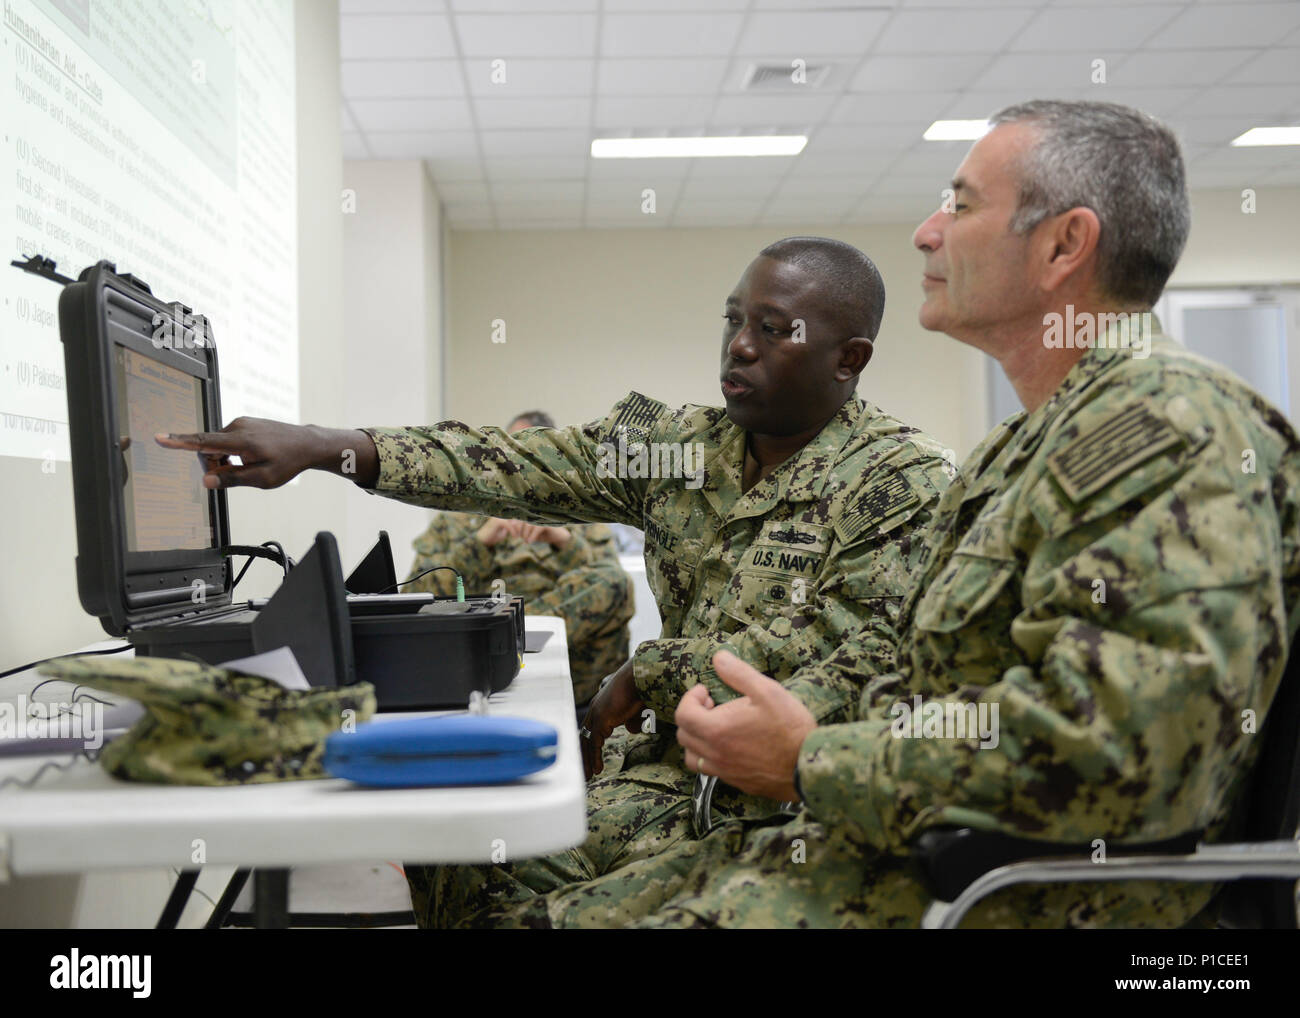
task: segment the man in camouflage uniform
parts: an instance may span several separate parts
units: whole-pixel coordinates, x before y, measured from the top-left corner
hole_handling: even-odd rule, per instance
[[[569,853],[503,867],[407,868],[421,923],[450,924],[483,909],[583,881],[661,849],[687,836],[693,778],[665,726],[687,686],[704,680],[722,693],[710,661],[724,646],[779,680],[820,721],[848,718],[863,678],[848,672],[802,681],[795,673],[821,660],[865,627],[861,648],[882,663],[892,659],[892,620],[918,561],[918,533],[952,470],[939,444],[854,395],[858,377],[870,358],[883,313],[884,285],[869,258],[847,244],[820,238],[791,238],[769,246],[751,263],[725,304],[721,377],[726,409],[691,407],[675,410],[635,392],[625,397],[603,419],[582,427],[531,429],[516,435],[449,422],[436,427],[335,432],[239,418],[221,433],[163,438],[170,447],[201,450],[210,458],[206,484],[275,487],[310,466],[343,474],[342,464],[356,464],[355,480],[365,489],[415,504],[493,513],[545,523],[604,520],[645,530],[647,577],[663,618],[662,638],[642,644],[593,701],[582,735],[588,775],[601,773],[603,741],[619,726],[652,729],[618,751],[622,769],[588,785],[589,840]],[[765,815],[778,804],[722,788],[714,804],[723,815]]]
[[[967,826],[1031,839],[1086,844],[1101,838],[1110,852],[1201,831],[1220,841],[1258,751],[1258,739],[1295,632],[1300,571],[1300,442],[1283,415],[1230,373],[1145,330],[1149,319],[1087,320],[1084,315],[1147,310],[1156,300],[1183,247],[1189,219],[1181,155],[1169,130],[1134,110],[1103,104],[1041,102],[1005,109],[957,172],[955,205],[928,218],[913,238],[926,260],[922,322],[997,356],[1026,406],[980,443],[942,498],[924,546],[922,570],[898,617],[897,660],[885,669],[874,645],[853,639],[827,660],[778,683],[730,655],[719,654],[714,667],[740,698],[723,703],[713,682],[690,688],[675,713],[688,767],[770,799],[802,799],[798,816],[732,821],[606,877],[474,919],[474,924],[538,926],[915,926],[929,901],[908,853],[919,832],[938,825]],[[1177,926],[1195,919],[1213,895],[1211,884],[1120,882],[1009,888],[986,899],[966,919],[971,926]],[[801,684],[827,686],[869,675],[854,723],[825,724],[786,691]],[[920,707],[955,713],[998,707],[992,738],[970,738],[971,728],[920,727],[908,716]],[[1058,329],[1068,312],[1076,324],[1068,343]]]
[[[583,705],[593,697],[602,679],[628,660],[629,638],[627,625],[635,611],[631,579],[620,567],[613,532],[602,523],[569,527],[543,526],[462,513],[440,512],[414,544],[416,555],[410,574],[419,578],[402,585],[405,591],[425,591],[446,596],[455,594],[455,576],[445,569],[425,572],[437,566],[449,567],[461,576],[467,593],[490,593],[499,580],[504,591],[524,596],[527,615],[555,615],[565,620],[571,678],[576,702]],[[530,427],[555,427],[554,421],[544,413],[533,411],[517,416],[506,428],[512,434]]]

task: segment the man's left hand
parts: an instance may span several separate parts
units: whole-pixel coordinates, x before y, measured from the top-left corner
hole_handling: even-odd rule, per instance
[[[716,706],[703,683],[695,685],[682,697],[675,714],[678,741],[686,749],[686,763],[689,770],[713,776],[743,792],[781,801],[798,800],[793,778],[801,744],[818,723],[804,705],[781,685],[727,651],[717,652],[712,661],[719,678],[741,696]]]
[[[641,712],[645,705],[636,686],[632,660],[628,660],[604,683],[591,702],[581,726],[586,734],[580,736],[580,747],[583,759],[585,776],[589,780],[603,771],[603,745],[617,727],[624,725],[632,732],[641,732]]]

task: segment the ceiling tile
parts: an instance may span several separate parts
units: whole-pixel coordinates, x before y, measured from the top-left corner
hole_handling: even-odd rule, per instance
[[[569,59],[537,60],[515,57],[505,59],[500,67],[495,66],[494,60],[479,58],[465,61],[470,92],[477,97],[490,98],[522,98],[556,96],[589,96],[592,90],[595,61],[591,59]]]
[[[1204,5],[1188,8],[1167,27],[1145,42],[1150,48],[1191,48],[1249,46],[1267,47],[1274,44],[1286,34],[1300,26],[1300,4],[1290,3],[1255,4],[1238,2],[1224,5]]]
[[[872,195],[898,195],[931,196],[935,206],[939,203],[944,189],[950,185],[947,179],[928,179],[922,174],[906,174],[896,175],[892,170],[889,174],[874,182],[871,191]]]
[[[895,153],[891,147],[888,151],[872,151],[869,144],[867,150],[860,152],[821,155],[805,153],[800,156],[791,171],[791,175],[806,178],[857,175],[870,179],[877,175],[894,161]]]
[[[939,8],[951,8],[959,5],[962,0],[899,0],[899,6],[910,9]],[[1042,6],[1051,0],[976,0],[983,7],[1023,7]],[[1166,3],[1170,0],[1135,0],[1135,2],[1157,2]],[[1069,3],[1091,2],[1089,0],[1064,0]],[[1124,0],[1098,0],[1102,2],[1124,3]]]
[[[776,193],[776,199],[801,199],[822,196],[839,198],[846,195],[851,195],[860,198],[866,194],[876,174],[865,173],[845,176],[823,177],[803,177],[793,173],[781,183]]]
[[[874,147],[894,147],[919,141],[922,131],[913,124],[874,124],[869,131],[862,126],[820,126],[813,133],[804,152],[818,155],[836,153],[869,151]]]
[[[657,128],[661,129],[703,127],[708,123],[714,103],[712,96],[671,96],[659,97],[637,96],[602,97],[597,100],[594,121],[598,129],[622,129],[636,132],[640,129]]]
[[[1181,142],[1185,144],[1202,145],[1208,144],[1218,146],[1226,145],[1234,138],[1253,126],[1248,116],[1235,116],[1206,118],[1184,116],[1172,125]]]
[[[722,83],[722,92],[729,95],[791,97],[829,95],[838,95],[854,73],[860,61],[860,55],[827,55],[806,52],[798,58],[805,61],[805,70],[812,74],[824,69],[812,82],[797,83],[793,80],[794,62],[784,56],[768,56],[748,55],[738,56],[730,61]],[[765,68],[777,67],[790,81],[783,81],[780,88],[770,87],[755,89],[745,85],[754,69],[761,66]]]
[[[365,141],[374,159],[429,159],[439,154],[436,146],[439,140],[438,132],[418,131],[385,131],[365,134]]]
[[[491,187],[493,199],[498,202],[528,201],[533,202],[555,202],[580,200],[584,198],[585,183],[582,179],[572,180],[545,180],[524,178],[511,180],[494,180]]]
[[[766,197],[756,197],[744,199],[728,199],[724,197],[705,196],[693,199],[682,198],[673,214],[675,219],[686,217],[713,217],[731,215],[744,219],[749,218],[759,213],[766,203]]]
[[[1300,186],[1300,159],[1288,165],[1282,167],[1268,173],[1264,178],[1265,182],[1270,186],[1284,185],[1293,187]]]
[[[1219,169],[1215,168],[1199,169],[1194,167],[1189,169],[1187,177],[1189,189],[1198,190],[1229,188],[1236,190],[1259,186],[1273,171],[1252,170],[1243,168],[1234,169]]]
[[[571,180],[584,176],[588,159],[584,157],[530,155],[520,156],[485,157],[486,172],[494,180],[519,179],[557,180]]]
[[[928,179],[945,186],[970,149],[973,143],[969,141],[930,142],[922,140],[900,155],[888,169],[891,177],[912,174]]]
[[[340,0],[339,5],[340,14],[346,15],[351,14],[383,13],[388,14],[418,14],[441,13],[446,9],[444,0],[379,0]]]
[[[603,57],[688,57],[695,56],[714,57],[730,51],[743,20],[739,14],[717,13],[713,14],[609,14],[603,18],[600,51]]]
[[[763,225],[776,230],[844,223],[919,222],[932,212],[970,142],[926,143],[919,135],[934,118],[982,116],[1030,97],[1100,99],[1129,103],[1167,120],[1181,137],[1193,188],[1294,187],[1300,184],[1300,153],[1291,148],[1231,150],[1226,143],[1252,125],[1300,118],[1300,4],[1208,2],[1198,6],[1173,0],[981,0],[722,0],[371,0],[342,0],[343,95],[340,117],[345,158],[424,158],[454,229],[658,228]],[[807,132],[809,146],[797,157],[738,159],[591,160],[592,131],[599,137],[725,133]],[[791,93],[742,91],[742,80],[752,64],[797,58],[832,66],[827,87]],[[1107,83],[1093,85],[1091,60],[1107,59]],[[656,215],[641,213],[644,189],[655,189]],[[506,83],[493,84],[491,60],[505,59]],[[1160,48],[1133,52],[1150,35]]]
[[[682,191],[682,181],[678,179],[664,179],[648,176],[644,180],[632,181],[588,180],[585,196],[589,204],[598,203],[639,209],[646,196],[643,191],[649,189],[654,191],[655,204],[660,209],[675,202]]]
[[[1264,86],[1234,85],[1205,90],[1195,100],[1193,113],[1198,116],[1208,117],[1241,115],[1250,117],[1257,123],[1263,123],[1300,112],[1300,93],[1294,87],[1286,85],[1268,85]]]
[[[511,13],[512,14],[455,15],[455,23],[464,55],[469,58],[550,57],[593,57],[595,52],[596,16],[589,14],[552,14],[546,15]]]
[[[751,13],[734,52],[746,55],[778,55],[790,59],[818,54],[863,54],[871,45],[891,16],[887,11],[812,11],[773,13]]]
[[[517,130],[488,130],[481,133],[482,150],[487,157],[535,154],[572,157],[585,159],[589,157],[590,147],[590,136],[586,129],[521,129]]]
[[[702,160],[667,158],[645,160],[631,159],[590,159],[588,176],[591,181],[604,180],[614,182],[646,180],[652,182],[684,179],[689,173],[693,163],[710,161]]]
[[[808,217],[818,215],[842,216],[853,210],[864,197],[864,192],[860,190],[853,193],[818,195],[795,195],[779,194],[774,197],[765,211],[765,215],[770,216],[775,214]]]
[[[1093,9],[1116,7],[1156,5],[1169,5],[1170,0],[1047,0],[1048,6],[1069,7],[1085,7]],[[1180,5],[1186,7],[1195,2],[1235,2],[1235,0],[1180,0]]]
[[[604,0],[603,9],[608,13],[619,13],[657,11],[697,11],[703,6],[712,11],[741,11],[749,6],[749,0]],[[799,0],[781,0],[779,6],[786,7],[798,5]]]
[[[538,4],[529,0],[448,0],[451,9],[458,13],[523,13],[535,11]],[[591,12],[598,9],[600,0],[546,0],[545,7],[552,12]],[[379,0],[386,4],[390,0]]]
[[[1092,53],[1041,54],[1037,53],[1005,53],[997,56],[981,75],[972,82],[969,89],[978,91],[1019,90],[1023,93],[1045,87],[1082,88],[1092,85]]]
[[[598,85],[600,97],[627,95],[667,96],[672,95],[712,95],[720,88],[727,68],[727,60],[719,58],[707,59],[653,59],[598,60]]]
[[[1267,51],[1255,57],[1225,78],[1225,82],[1235,84],[1300,83],[1300,48],[1285,48]]]
[[[1219,149],[1197,159],[1188,170],[1225,170],[1251,172],[1276,169],[1297,161],[1295,148],[1288,146],[1259,146],[1257,147],[1227,147]]]
[[[712,124],[718,128],[784,124],[812,126],[822,122],[829,114],[836,101],[835,95],[811,94],[807,95],[776,96],[750,95],[720,97],[713,112]]]
[[[1204,90],[1192,87],[1184,88],[1132,88],[1110,85],[1100,85],[1094,87],[1088,98],[1134,107],[1152,116],[1164,118],[1192,103],[1199,113]]]
[[[378,131],[458,130],[471,128],[473,124],[467,102],[462,99],[368,99],[352,100],[349,104],[354,118],[362,131]]]
[[[1059,52],[1065,50],[1095,52],[1096,56],[1108,57],[1119,51],[1138,49],[1146,38],[1169,22],[1183,10],[1182,5],[1151,5],[1132,8],[1054,8],[1040,11],[1010,45],[1010,49],[1017,51]]]
[[[793,166],[798,156],[782,157],[728,157],[702,158],[691,160],[694,164],[691,170],[691,178],[713,178],[736,179],[750,178],[779,179]]]
[[[928,11],[899,11],[880,36],[876,46],[877,53],[910,53],[931,54],[939,52],[974,53],[1000,51],[1034,14],[1032,9],[965,10],[952,9]]]
[[[844,95],[836,106],[828,122],[836,124],[844,124],[909,123],[919,125],[918,133],[923,132],[934,120],[939,119],[958,97],[957,92],[925,93],[924,92],[875,94],[853,93]]]
[[[444,15],[343,15],[340,19],[340,52],[343,59],[385,59],[416,58],[427,59],[453,57],[457,56],[451,35],[449,18]]]
[[[850,91],[942,91],[966,88],[989,64],[990,55],[926,55],[890,56],[871,54],[852,78],[848,87]]]
[[[344,60],[341,65],[343,95],[350,98],[460,97],[465,93],[461,75],[460,62],[455,60]]]
[[[475,98],[474,113],[482,130],[572,128],[589,124],[591,116],[591,100],[585,97],[559,97],[540,99]]]
[[[680,203],[689,205],[703,200],[726,199],[733,197],[737,199],[750,199],[766,197],[774,192],[780,181],[778,177],[743,177],[739,178],[709,177],[689,178],[683,185]]]
[[[1090,88],[1058,86],[1040,86],[1029,96],[1024,90],[1004,91],[972,91],[961,94],[944,115],[946,119],[976,119],[989,116],[1008,106],[1023,102],[1028,98],[1041,99],[1083,99],[1094,98]]]
[[[1258,51],[1249,49],[1198,49],[1182,50],[1144,51],[1132,54],[1110,64],[1107,69],[1107,80],[1110,85],[1136,87],[1183,86],[1187,87],[1206,86],[1216,83],[1231,71],[1247,62]]]

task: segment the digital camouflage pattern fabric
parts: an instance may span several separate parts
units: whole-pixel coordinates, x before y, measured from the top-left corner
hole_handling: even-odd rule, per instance
[[[415,542],[416,557],[410,575],[415,575],[434,566],[450,566],[462,576],[467,594],[491,594],[495,580],[502,580],[505,592],[524,596],[526,614],[560,616],[565,622],[575,699],[579,704],[591,700],[603,678],[627,661],[629,650],[628,623],[636,611],[631,579],[620,566],[613,532],[602,524],[569,527],[570,541],[562,550],[543,542],[525,542],[509,534],[490,548],[475,537],[485,518],[463,513],[442,512],[435,516],[428,528]],[[446,596],[455,594],[454,575],[441,569],[404,586],[406,592],[426,591]]]
[[[501,885],[483,869],[406,867],[415,900],[447,902],[445,909],[420,912],[421,921],[446,924],[508,893],[523,898],[552,883],[584,880],[684,837],[694,776],[686,771],[667,722],[687,687],[706,681],[717,703],[735,695],[713,674],[711,656],[725,647],[786,685],[820,720],[846,720],[860,696],[863,675],[848,672],[815,674],[805,671],[854,636],[881,671],[893,662],[892,622],[918,563],[922,545],[916,538],[954,469],[936,441],[852,396],[807,446],[746,493],[742,488],[746,435],[717,408],[674,409],[632,392],[600,420],[586,426],[507,433],[448,421],[436,428],[368,429],[379,453],[380,473],[375,492],[413,503],[553,523],[604,520],[644,529],[647,577],[663,619],[662,637],[637,646],[632,657],[636,687],[657,720],[656,734],[607,743],[607,771],[589,786],[588,839],[581,848],[542,860],[522,861]],[[723,789],[714,800],[721,815],[766,815],[775,804]],[[437,895],[429,891],[435,879],[448,883]]]
[[[926,543],[922,571],[898,618],[897,668],[880,673],[874,646],[855,640],[796,678],[820,685],[848,675],[868,677],[855,722],[821,726],[804,742],[797,773],[805,805],[799,816],[729,821],[701,840],[687,839],[602,878],[462,917],[467,926],[916,926],[927,901],[907,853],[917,834],[934,825],[961,825],[1045,840],[1085,843],[1101,838],[1113,855],[1127,842],[1156,841],[1203,829],[1211,842],[1230,835],[1229,818],[1257,752],[1257,741],[1296,629],[1300,571],[1300,443],[1284,416],[1234,376],[1158,337],[1147,360],[1113,348],[1088,351],[1045,405],[1005,421],[975,450],[942,500]],[[966,918],[967,926],[1177,926],[1196,920],[1213,893],[1207,884],[1110,883],[1011,888],[989,898]],[[984,749],[974,738],[906,737],[900,709],[918,697],[944,708],[982,704],[998,706],[998,745]],[[502,885],[510,875],[498,869],[484,883]]]
[[[339,688],[288,690],[268,679],[196,662],[151,657],[111,660],[96,655],[54,660],[37,669],[43,675],[105,691],[139,702],[146,712],[128,731],[104,745],[98,759],[107,772],[123,780],[182,785],[235,785],[327,777],[321,765],[325,739],[346,724],[369,720],[376,708],[373,686],[366,682]]]

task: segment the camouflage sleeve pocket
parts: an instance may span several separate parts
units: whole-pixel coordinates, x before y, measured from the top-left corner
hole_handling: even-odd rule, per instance
[[[915,624],[919,629],[946,633],[962,628],[983,610],[994,602],[1017,568],[1015,560],[959,551],[929,587],[916,607]]]

